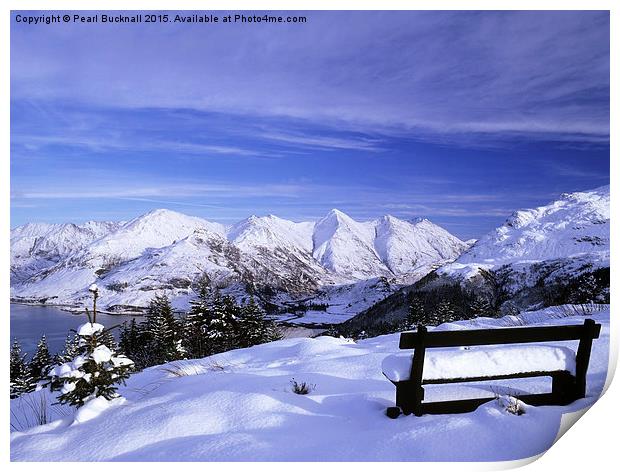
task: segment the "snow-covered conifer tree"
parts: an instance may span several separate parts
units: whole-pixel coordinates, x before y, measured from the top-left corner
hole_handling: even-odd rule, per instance
[[[30,371],[26,361],[26,354],[22,354],[21,347],[18,341],[14,339],[10,352],[10,398],[15,398],[24,393],[33,390],[34,384]]]
[[[190,310],[182,322],[182,346],[188,358],[199,358],[204,357],[212,353],[210,342],[206,337],[207,326],[211,318],[211,304],[212,294],[203,284],[196,300],[190,301]]]
[[[419,324],[423,324],[426,320],[426,314],[424,304],[422,300],[419,296],[414,296],[410,304],[408,311],[407,316],[401,328],[403,330],[412,330],[416,328]]]
[[[126,356],[133,360],[135,369],[141,370],[152,365],[151,358],[148,347],[148,339],[143,324],[138,324],[134,317],[129,323],[125,322],[120,329],[119,342],[119,351]]]
[[[79,338],[73,329],[73,334],[70,332],[66,337],[63,350],[54,356],[54,364],[60,364],[71,360],[79,354]]]
[[[447,322],[454,321],[455,317],[455,312],[453,307],[451,303],[447,300],[443,300],[429,313],[427,313],[422,324],[427,325],[436,326],[443,323]]]
[[[53,363],[52,358],[50,354],[45,335],[43,335],[37,345],[36,351],[29,364],[30,372],[31,376],[35,383],[42,379],[46,378],[47,374]]]
[[[252,296],[249,303],[245,305],[241,308],[240,315],[238,322],[240,335],[239,336],[239,345],[236,347],[247,347],[276,340],[281,338],[281,334],[275,322],[266,317],[265,313],[255,301]]]
[[[471,313],[473,317],[484,316],[492,316],[496,314],[490,301],[485,296],[477,295],[474,299],[469,308]]]
[[[125,356],[117,354],[102,342],[105,332],[104,326],[96,322],[96,302],[98,295],[97,285],[93,284],[89,289],[93,296],[93,309],[92,314],[87,310],[89,321],[78,328],[77,333],[79,340],[79,353],[72,361],[66,362],[51,369],[48,379],[52,390],[60,390],[61,394],[58,398],[59,402],[80,407],[90,400],[98,397],[102,397],[108,400],[118,397],[117,390],[119,384],[123,383],[128,378],[134,362]]]
[[[208,325],[206,327],[206,337],[210,342],[213,353],[224,352],[239,347],[239,341],[240,329],[239,320],[240,312],[239,308],[231,297],[220,297],[217,293],[212,299],[210,318]]]
[[[157,295],[151,301],[149,307],[145,324],[145,329],[148,340],[148,348],[153,359],[154,365],[180,359],[182,357],[179,351],[180,329],[179,324],[174,316],[171,304],[167,296],[163,295]]]

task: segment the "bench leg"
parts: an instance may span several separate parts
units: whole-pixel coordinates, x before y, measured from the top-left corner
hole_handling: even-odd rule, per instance
[[[424,389],[412,382],[405,381],[396,383],[396,405],[402,410],[403,414],[408,415],[412,413],[420,417],[423,414],[422,409],[422,402],[424,398]]]
[[[552,391],[553,403],[559,405],[567,405],[579,398],[577,390],[577,381],[575,377],[568,372],[560,372],[554,374],[552,377]]]
[[[388,407],[386,411],[386,414],[389,418],[394,419],[398,418],[398,415],[399,417],[401,413],[401,409],[398,407]]]

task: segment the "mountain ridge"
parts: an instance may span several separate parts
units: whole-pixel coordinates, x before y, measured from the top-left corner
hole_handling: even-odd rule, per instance
[[[51,246],[57,243],[53,224],[29,224],[12,229],[12,284],[12,300],[40,301],[79,306],[88,297],[85,287],[96,281],[102,288],[102,298],[109,307],[137,306],[143,308],[154,293],[166,291],[183,306],[193,294],[195,281],[204,273],[220,288],[237,297],[255,293],[263,300],[278,305],[285,301],[311,298],[319,292],[323,300],[332,289],[337,289],[339,299],[343,300],[342,289],[371,279],[384,278],[391,287],[422,277],[436,265],[455,258],[466,248],[467,244],[426,219],[412,223],[389,216],[361,223],[335,208],[318,222],[295,222],[274,216],[252,216],[228,227],[200,218],[164,209],[156,209],[125,222],[109,224],[96,236],[43,265],[38,262],[49,254],[27,259],[35,244],[32,236],[46,239]],[[414,245],[408,239],[413,235],[417,240]]]

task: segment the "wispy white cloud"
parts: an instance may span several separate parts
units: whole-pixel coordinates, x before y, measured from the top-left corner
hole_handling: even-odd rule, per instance
[[[15,133],[12,137],[12,144],[17,145],[24,145],[30,150],[35,150],[46,146],[55,145],[84,148],[95,152],[120,151],[167,151],[173,153],[179,153],[199,155],[207,155],[212,154],[219,155],[263,157],[277,156],[274,154],[234,146],[207,144],[177,140],[148,140],[143,137],[127,136],[122,136],[116,133],[109,133],[101,137],[101,131],[92,130],[85,132],[76,133],[69,130],[64,130],[58,134],[31,135]]]
[[[72,186],[66,185],[58,186],[50,185],[43,189],[21,189],[12,191],[11,198],[15,200],[20,199],[95,199],[114,198],[133,199],[153,197],[190,197],[194,198],[214,196],[227,197],[262,197],[271,196],[276,197],[297,198],[302,188],[296,185],[282,184],[248,185],[231,183],[227,184],[216,183],[212,184],[185,183],[179,184],[164,183],[155,185],[138,187],[132,185],[128,182],[117,182],[106,185],[100,180],[95,190],[78,182]]]
[[[309,147],[327,149],[348,149],[368,151],[380,151],[380,140],[376,139],[364,138],[357,139],[336,137],[301,134],[295,134],[280,132],[266,132],[258,135],[264,139],[271,140],[304,147]]]
[[[189,26],[162,34],[161,29],[129,28],[111,25],[89,25],[88,29],[71,25],[27,31],[12,23],[11,60],[12,95],[15,100],[62,100],[114,107],[145,108],[151,107],[195,109],[245,115],[294,117],[343,129],[390,133],[403,133],[433,140],[470,138],[473,132],[480,139],[503,139],[512,135],[525,135],[533,139],[607,140],[609,131],[609,12],[533,11],[505,12],[307,12],[308,24],[282,26],[276,34],[268,28],[197,28]],[[297,136],[296,143],[321,146],[328,143]],[[331,146],[351,144],[332,142]]]

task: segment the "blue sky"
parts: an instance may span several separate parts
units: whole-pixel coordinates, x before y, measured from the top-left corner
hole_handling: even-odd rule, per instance
[[[11,25],[11,226],[31,221],[80,222],[92,219],[127,219],[155,208],[166,208],[227,223],[255,214],[272,214],[296,220],[318,219],[334,206],[361,220],[389,213],[402,218],[427,217],[463,238],[477,237],[501,223],[514,209],[544,204],[563,192],[592,188],[609,183],[609,16],[604,12],[307,12],[307,24],[131,25]]]

